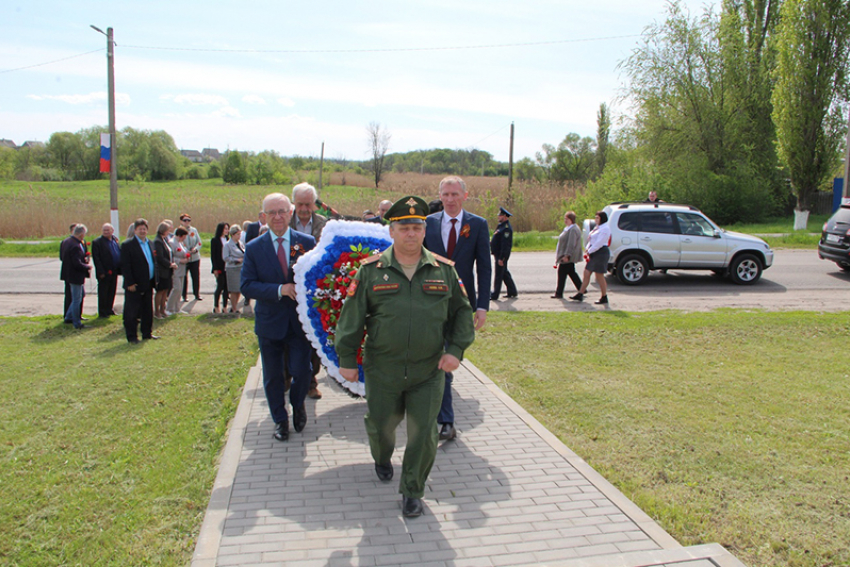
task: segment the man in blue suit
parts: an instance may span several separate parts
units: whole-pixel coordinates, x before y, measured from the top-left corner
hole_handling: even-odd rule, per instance
[[[484,326],[489,308],[491,273],[488,224],[486,220],[463,209],[463,205],[468,196],[465,182],[458,176],[449,176],[440,181],[439,196],[445,210],[429,215],[426,220],[425,247],[431,252],[451,259],[466,291],[474,311],[474,326],[477,331]],[[454,417],[451,386],[454,375],[447,372],[444,394],[438,420],[441,425],[440,440],[455,439]]]
[[[301,255],[314,247],[316,242],[312,236],[293,231],[289,227],[292,211],[290,200],[284,194],[272,193],[264,199],[262,212],[269,229],[267,233],[252,240],[246,248],[241,275],[241,294],[255,300],[255,332],[258,338],[263,368],[263,383],[270,411],[275,424],[274,439],[285,442],[289,436],[288,415],[286,407],[284,369],[285,363],[293,378],[290,390],[290,400],[293,410],[293,424],[296,432],[301,432],[307,423],[305,401],[312,374],[310,358],[311,348],[298,319],[296,309],[296,294],[292,267]]]

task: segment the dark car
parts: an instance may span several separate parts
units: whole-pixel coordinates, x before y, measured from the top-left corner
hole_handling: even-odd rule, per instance
[[[833,261],[844,271],[850,271],[850,205],[843,204],[823,226],[822,236],[818,245],[818,254],[821,259]]]

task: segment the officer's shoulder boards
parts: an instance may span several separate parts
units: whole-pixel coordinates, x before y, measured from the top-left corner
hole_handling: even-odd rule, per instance
[[[436,260],[443,263],[452,266],[456,265],[455,264],[455,262],[447,258],[441,256],[437,254],[432,254]]]
[[[381,256],[381,254],[375,254],[373,255],[368,257],[360,262],[361,266],[370,264],[376,262]]]

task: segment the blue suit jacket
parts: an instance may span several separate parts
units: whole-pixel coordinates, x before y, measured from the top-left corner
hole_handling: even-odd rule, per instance
[[[290,330],[302,332],[296,310],[296,302],[286,296],[279,298],[278,293],[279,286],[286,283],[293,283],[293,273],[292,268],[301,254],[315,247],[316,242],[313,237],[296,231],[290,231],[290,252],[287,259],[289,273],[284,275],[274,248],[271,233],[267,233],[251,241],[246,247],[241,274],[241,293],[247,297],[257,301],[254,308],[255,320],[255,332],[258,336],[274,340],[283,340]]]
[[[489,246],[489,231],[487,221],[483,218],[463,210],[461,216],[461,227],[460,232],[464,232],[464,227],[469,225],[469,234],[458,237],[453,256],[449,258],[455,262],[455,268],[465,287],[473,309],[489,310],[490,294],[490,286],[492,271]],[[441,225],[444,212],[439,212],[428,216],[426,220],[426,229],[425,246],[428,250],[448,258],[441,234]],[[480,295],[476,293],[476,289],[481,290]]]

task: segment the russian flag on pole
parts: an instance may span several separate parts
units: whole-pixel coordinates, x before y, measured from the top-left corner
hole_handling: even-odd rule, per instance
[[[111,169],[111,138],[109,133],[100,133],[100,142],[101,146],[100,151],[100,172],[108,173]]]

